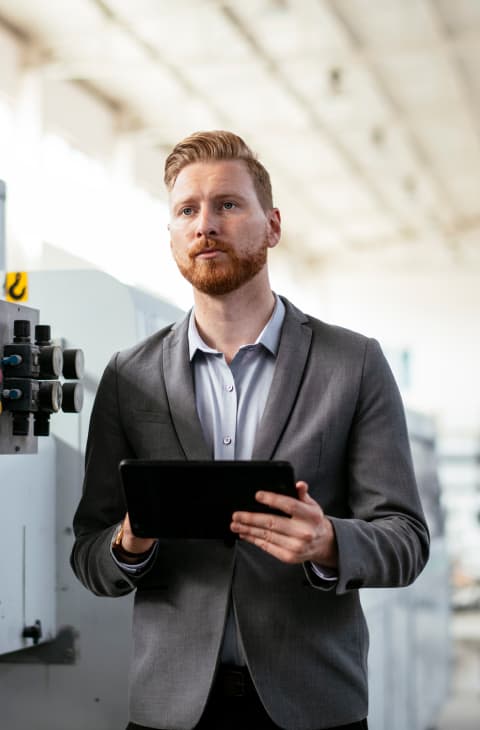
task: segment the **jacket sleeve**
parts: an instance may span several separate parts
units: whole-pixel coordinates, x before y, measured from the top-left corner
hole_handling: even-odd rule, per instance
[[[378,343],[374,340],[368,340],[366,348],[357,402],[348,440],[346,459],[349,518],[330,517],[336,534],[339,556],[339,576],[335,591],[340,594],[352,589],[368,587],[399,587],[412,583],[424,567],[429,555],[429,534],[422,508],[414,474],[403,404],[391,371]]]
[[[75,515],[73,525],[76,538],[71,555],[71,564],[74,572],[83,585],[97,595],[116,596],[125,594],[133,590],[136,584],[136,577],[125,573],[113,559],[110,549],[114,534],[126,511],[120,481],[118,465],[122,459],[134,457],[133,452],[122,426],[120,414],[116,364],[118,353],[110,361],[100,382],[91,416],[86,452],[85,473],[82,497]]]

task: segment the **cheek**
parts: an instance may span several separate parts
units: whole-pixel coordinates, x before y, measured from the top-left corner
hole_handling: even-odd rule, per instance
[[[182,237],[177,234],[176,236],[174,232],[171,232],[170,243],[170,248],[172,253],[175,258],[185,256],[186,254],[187,245],[183,237]]]
[[[181,243],[188,239],[191,234],[192,225],[192,221],[186,218],[178,219],[176,218],[170,222],[170,226],[169,231],[172,245],[178,248]]]
[[[245,226],[242,233],[247,247],[253,250],[257,250],[260,246],[264,246],[267,241],[268,231],[266,227],[261,225],[257,225]]]

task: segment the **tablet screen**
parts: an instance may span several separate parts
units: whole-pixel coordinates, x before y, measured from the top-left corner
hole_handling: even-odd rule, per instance
[[[235,537],[230,528],[232,513],[237,510],[281,514],[255,501],[255,493],[260,490],[269,491],[296,497],[294,473],[290,463],[281,461],[153,461],[128,459],[120,463],[120,473],[133,533],[139,537],[172,538],[231,539]]]

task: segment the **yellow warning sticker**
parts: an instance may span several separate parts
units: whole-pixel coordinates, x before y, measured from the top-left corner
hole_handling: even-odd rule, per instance
[[[28,276],[27,272],[7,272],[5,280],[5,297],[7,301],[14,302],[25,302],[28,298]]]

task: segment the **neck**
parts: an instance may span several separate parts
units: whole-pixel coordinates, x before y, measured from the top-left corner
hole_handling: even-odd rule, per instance
[[[219,296],[213,296],[194,290],[195,312],[195,319],[200,335],[209,346],[223,353],[228,364],[242,346],[254,342],[272,315],[275,303],[275,298],[270,288],[267,273],[261,273],[238,289],[225,295]]]

